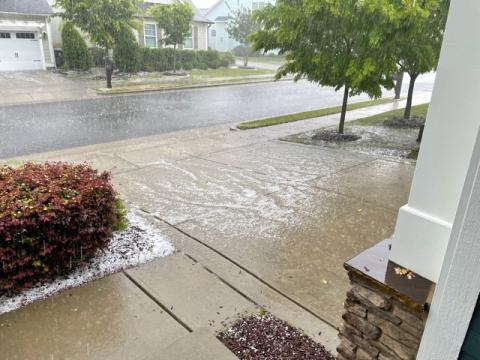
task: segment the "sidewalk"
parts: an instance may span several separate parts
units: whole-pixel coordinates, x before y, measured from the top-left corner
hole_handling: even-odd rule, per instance
[[[261,307],[299,328],[334,352],[337,342],[335,327],[341,323],[342,302],[349,283],[341,264],[354,254],[391,235],[398,207],[407,201],[414,165],[331,149],[288,143],[277,139],[288,135],[338,123],[338,115],[246,131],[233,131],[234,124],[204,128],[36,155],[27,158],[35,160],[87,161],[101,170],[111,170],[118,190],[130,207],[142,209],[146,217],[176,246],[177,254],[55,296],[17,311],[0,316],[0,342],[5,359],[109,358],[173,359],[169,352],[184,346],[192,346],[191,355],[177,359],[229,359],[232,355],[216,342],[215,332],[240,315],[257,311]],[[394,103],[348,112],[350,120],[390,110],[402,104]],[[415,98],[417,103],[427,101],[428,93]],[[215,354],[201,353],[211,349]],[[206,340],[210,345],[198,346]]]

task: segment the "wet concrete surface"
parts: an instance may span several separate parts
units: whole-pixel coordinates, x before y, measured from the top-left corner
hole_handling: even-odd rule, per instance
[[[83,100],[0,107],[0,158],[6,158],[34,153],[145,136],[182,130],[253,119],[338,105],[341,101],[342,94],[330,88],[323,87],[304,81],[296,83],[288,80],[275,83],[256,84],[189,90],[183,90],[134,95],[117,96]],[[434,83],[431,76],[419,80],[416,89],[420,91],[429,91]],[[366,99],[365,95],[351,97],[350,101]],[[392,96],[392,92],[388,91],[383,96]]]
[[[277,316],[306,327],[309,334],[323,332],[320,318],[335,326],[339,325],[348,279],[342,267],[343,262],[379,241],[390,236],[393,230],[398,207],[406,203],[414,165],[350,151],[283,142],[274,139],[314,128],[319,122],[313,120],[246,132],[231,132],[228,125],[161,135],[148,138],[36,155],[28,159],[91,161],[94,166],[115,171],[113,178],[119,192],[129,205],[142,207],[175,227],[160,221],[162,231],[170,235],[179,251],[184,251],[216,273],[219,278],[273,312]],[[109,314],[115,318],[112,329],[98,336],[82,335],[59,322],[69,318],[72,307],[76,308],[66,293],[1,317],[0,323],[7,321],[13,326],[0,329],[0,343],[8,345],[10,349],[23,346],[26,336],[15,337],[14,333],[33,335],[45,327],[50,328],[38,339],[47,343],[40,349],[42,354],[50,354],[47,345],[59,353],[69,354],[71,347],[81,355],[86,343],[95,345],[104,359],[122,354],[122,343],[132,327],[137,332],[148,331],[147,339],[158,336],[152,328],[155,317],[150,317],[145,326],[127,321],[130,311],[141,315],[150,308],[151,300],[132,296],[130,286],[123,285],[117,292],[115,285],[110,293],[118,299],[98,305],[92,294],[100,282],[95,282],[74,291],[94,310],[84,311],[82,318],[73,318],[72,326],[89,326],[93,335],[99,332],[92,324],[108,328],[108,316],[97,318],[97,314]],[[198,317],[185,305],[189,295],[199,291],[204,295],[220,284],[208,285],[212,278],[206,277],[205,284],[188,292],[188,282],[175,289],[175,275],[194,280],[205,272],[181,267],[177,274],[160,259],[158,263],[133,271],[159,301],[174,306],[172,310],[199,327],[208,317],[209,305],[204,306]],[[158,325],[157,331],[172,331],[167,319],[165,325]],[[144,351],[154,351],[157,344],[151,339]],[[173,327],[177,341],[183,336],[182,328]],[[336,115],[320,120],[329,124],[338,120]],[[386,108],[382,106],[368,110],[373,114]],[[171,274],[165,283],[160,282],[163,273]],[[348,116],[365,116],[366,109]],[[65,340],[52,334],[69,334]],[[74,342],[78,334],[85,341]],[[330,347],[335,348],[335,340],[329,340]],[[11,359],[20,358],[11,350]],[[108,334],[119,332],[113,340]],[[214,297],[211,304],[220,306]]]
[[[244,266],[258,276],[306,306],[313,312],[335,325],[339,325],[343,299],[348,283],[342,267],[344,261],[377,242],[392,234],[398,208],[407,201],[414,166],[408,163],[379,159],[346,151],[294,144],[278,141],[270,141],[177,161],[164,161],[136,171],[119,174],[115,178],[119,191],[133,202]]]
[[[0,358],[11,360],[91,359],[153,359],[159,350],[171,344],[178,339],[188,334],[186,330],[160,308],[138,288],[124,276],[120,274],[93,282],[85,286],[68,291],[42,302],[36,303],[14,312],[5,314],[0,317]]]

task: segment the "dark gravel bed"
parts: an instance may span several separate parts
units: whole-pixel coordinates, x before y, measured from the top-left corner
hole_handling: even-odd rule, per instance
[[[412,119],[396,118],[390,119],[383,122],[384,126],[395,128],[405,129],[412,128],[418,128],[425,124],[425,118],[415,117],[410,118]]]
[[[297,329],[293,328],[287,323],[274,317],[270,314],[263,315],[254,315],[247,318],[238,320],[228,329],[218,335],[218,339],[237,356],[240,360],[334,360],[335,358],[321,345],[317,343]]]
[[[361,136],[353,134],[341,134],[337,132],[339,131],[333,130],[326,130],[318,132],[311,139],[318,140],[326,141],[331,142],[347,142],[356,141],[362,138],[361,137]]]

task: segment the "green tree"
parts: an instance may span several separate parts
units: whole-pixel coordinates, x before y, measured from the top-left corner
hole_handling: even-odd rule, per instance
[[[255,13],[255,17],[259,21],[261,30],[251,36],[254,49],[265,51],[279,49],[280,53],[286,55],[286,62],[277,73],[277,79],[288,74],[295,74],[295,80],[304,78],[322,85],[334,87],[337,91],[343,88],[343,100],[338,132],[343,135],[348,100],[349,96],[366,92],[372,98],[381,97],[382,87],[393,88],[392,73],[397,70],[382,48],[381,37],[382,17],[378,23],[374,21],[376,9],[370,5],[373,0],[278,0],[275,6],[269,6]]]
[[[66,69],[79,70],[87,70],[91,67],[92,61],[92,57],[84,39],[71,22],[65,22],[62,26],[61,32],[62,40],[62,46],[65,62],[64,66]]]
[[[405,1],[395,0],[391,0],[395,15],[392,25],[386,28],[393,32],[394,36],[390,36],[390,41],[388,45],[393,53],[400,72],[405,72],[409,74],[410,78],[408,93],[407,103],[404,114],[405,119],[410,119],[415,82],[419,75],[430,72],[435,70],[437,66],[444,33],[449,6],[449,0],[411,0]]]
[[[99,46],[104,48],[106,52],[106,69],[107,87],[112,88],[111,82],[113,70],[113,66],[110,55],[110,51],[114,46],[119,34],[124,27],[134,28],[136,25],[134,17],[139,12],[138,7],[138,0],[56,0],[55,7],[63,9],[57,15],[70,22],[89,35],[90,39]]]
[[[191,32],[191,24],[193,20],[194,14],[193,10],[189,3],[185,2],[180,2],[178,0],[170,4],[158,4],[151,7],[148,12],[155,20],[163,31],[163,35],[162,42],[167,45],[173,45],[174,49],[173,55],[174,59],[173,64],[173,72],[176,73],[176,69],[177,49],[178,45],[183,44],[186,36]]]
[[[255,19],[251,10],[243,7],[241,7],[234,11],[232,16],[230,16],[227,27],[227,31],[230,36],[231,37],[242,45],[243,56],[244,60],[244,67],[248,66],[249,53],[251,50],[251,46],[249,38],[251,35],[259,30],[258,22]]]
[[[114,63],[116,68],[123,72],[132,73],[136,73],[142,69],[142,53],[139,45],[133,33],[131,28],[127,27],[123,27],[119,33],[115,43],[113,55]]]

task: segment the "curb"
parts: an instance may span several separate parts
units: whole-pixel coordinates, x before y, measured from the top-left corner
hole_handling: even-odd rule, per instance
[[[140,89],[124,90],[117,91],[116,92],[114,88],[111,92],[96,89],[96,93],[103,96],[108,95],[112,96],[116,95],[135,94],[147,93],[156,92],[162,92],[184,90],[189,90],[207,88],[211,88],[233,86],[267,83],[285,81],[293,81],[293,79],[281,79],[277,80],[273,79],[268,79],[266,80],[257,80],[244,82],[232,83],[222,83],[206,85],[192,85],[176,87],[169,87],[154,89]]]

